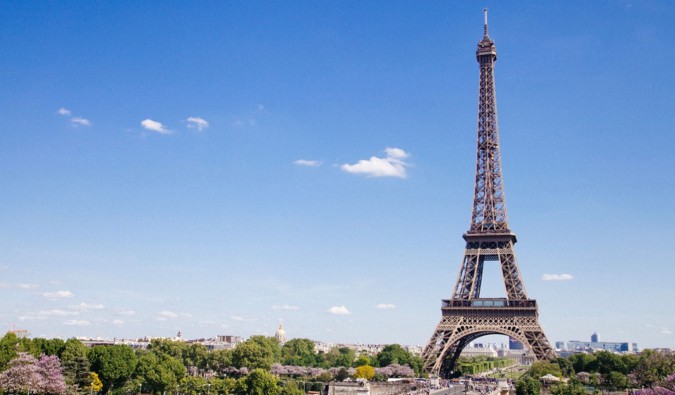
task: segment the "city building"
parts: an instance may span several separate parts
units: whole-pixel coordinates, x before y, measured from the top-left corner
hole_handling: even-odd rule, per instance
[[[576,340],[571,340],[567,342],[556,342],[556,348],[561,351],[574,352],[581,352],[586,351],[591,352],[600,350],[620,353],[623,352],[638,352],[638,347],[637,343],[625,342],[609,342],[601,341],[600,334],[596,332],[591,335],[591,341],[587,342]]]

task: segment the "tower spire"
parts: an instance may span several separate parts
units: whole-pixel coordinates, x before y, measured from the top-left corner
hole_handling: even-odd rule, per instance
[[[486,8],[484,8],[484,37],[488,37],[488,9]]]

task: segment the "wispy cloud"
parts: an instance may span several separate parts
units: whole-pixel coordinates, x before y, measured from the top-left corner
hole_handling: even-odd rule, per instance
[[[665,327],[662,327],[660,332],[663,334],[668,335],[670,335],[674,333],[669,329]]]
[[[88,119],[80,117],[73,117],[72,119],[71,117],[71,122],[76,126],[80,125],[83,126],[91,126],[91,122]]]
[[[26,283],[18,283],[17,285],[16,283],[16,288],[23,289],[35,289],[39,287],[39,285],[38,284]]]
[[[188,122],[188,128],[194,128],[198,130],[198,131],[202,131],[208,127],[209,123],[204,119],[200,117],[188,117],[186,121]]]
[[[300,307],[292,305],[275,305],[271,307],[274,310],[300,310]]]
[[[124,325],[125,323],[125,321],[120,319],[116,319],[112,321],[112,324],[117,325]]]
[[[390,177],[407,178],[406,167],[410,166],[405,160],[411,155],[400,148],[395,148],[387,147],[385,150],[386,157],[382,158],[374,156],[366,160],[360,160],[354,164],[344,164],[340,166],[343,171],[354,174],[361,174],[370,177]]]
[[[161,321],[174,320],[180,318],[189,318],[193,315],[186,313],[177,313],[170,311],[165,311],[167,310],[159,312],[156,318],[157,321]]]
[[[239,316],[232,316],[230,317],[233,321],[248,322],[252,322],[257,320],[258,319],[252,318],[247,318]]]
[[[75,316],[80,314],[79,311],[72,311],[57,309],[52,309],[50,310],[44,310],[37,313],[38,316]]]
[[[352,313],[344,306],[333,306],[328,309],[328,313],[332,314],[333,315],[348,315]]]
[[[66,298],[70,298],[74,296],[74,295],[71,291],[65,290],[60,290],[62,291],[48,292],[44,292],[42,295],[47,298],[53,299]]]
[[[101,310],[105,308],[106,307],[102,304],[90,304],[82,302],[82,303],[75,305],[70,305],[69,307],[76,310],[82,311]]]
[[[171,131],[166,128],[162,123],[150,119],[146,119],[141,122],[141,126],[146,129],[161,134],[171,134]]]
[[[90,325],[90,322],[86,320],[68,320],[63,323],[64,325],[75,326],[86,326]]]
[[[574,277],[570,274],[544,274],[541,278],[545,281],[565,281],[572,280]]]
[[[322,161],[312,160],[299,159],[294,161],[294,165],[295,164],[299,166],[310,167],[317,167],[322,165]]]
[[[76,127],[79,126],[90,126],[92,125],[91,121],[85,118],[77,116],[74,116],[70,118],[71,124]],[[57,114],[68,117],[72,115],[72,111],[66,108],[62,107],[57,110]]]
[[[137,313],[133,310],[125,309],[116,309],[115,312],[116,315],[128,316],[132,316],[136,314]]]
[[[397,307],[393,304],[389,303],[387,303],[376,304],[375,308],[380,309],[394,309]]]

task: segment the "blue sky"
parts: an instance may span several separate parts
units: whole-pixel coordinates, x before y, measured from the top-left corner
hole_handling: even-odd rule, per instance
[[[188,338],[228,334],[273,334],[281,319],[289,336],[336,342],[425,344],[440,317],[440,299],[450,297],[464,249],[461,234],[468,229],[473,189],[478,72],[474,48],[482,36],[482,8],[490,8],[490,34],[497,46],[496,80],[505,185],[511,228],[519,237],[516,251],[528,293],[540,303],[540,319],[550,340],[588,339],[597,330],[606,341],[634,341],[642,347],[675,347],[675,262],[670,251],[674,239],[675,148],[673,99],[675,50],[675,3],[648,1],[491,2],[428,1],[372,2],[355,1],[239,2],[66,2],[1,1],[0,6],[0,295],[0,329],[25,328],[35,336],[173,336],[180,328]],[[502,296],[495,266],[486,268],[484,296]]]

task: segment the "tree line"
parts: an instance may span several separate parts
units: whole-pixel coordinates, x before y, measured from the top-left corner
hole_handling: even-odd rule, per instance
[[[544,361],[535,362],[528,371],[516,383],[516,395],[539,395],[542,387],[541,377],[549,374],[564,380],[549,383],[551,395],[585,395],[589,391],[623,391],[629,389],[635,389],[637,395],[675,395],[675,353],[667,351],[645,350],[638,355],[628,354],[621,355],[605,351],[596,352],[591,354],[585,353],[574,354],[566,358],[557,358],[554,362]]]
[[[332,348],[328,353],[316,353],[313,340],[305,339],[293,339],[282,345],[273,337],[253,336],[233,349],[208,350],[203,344],[159,339],[152,339],[146,349],[134,349],[125,345],[100,345],[88,347],[77,339],[67,339],[20,338],[9,332],[0,341],[0,393],[63,394],[89,394],[95,392],[125,394],[174,392],[187,395],[208,394],[224,394],[247,395],[251,394],[294,395],[304,394],[304,389],[320,389],[323,383],[355,377],[362,377],[372,380],[385,380],[390,377],[409,377],[422,375],[422,360],[396,344],[389,345],[376,355],[358,354],[348,347]]]

